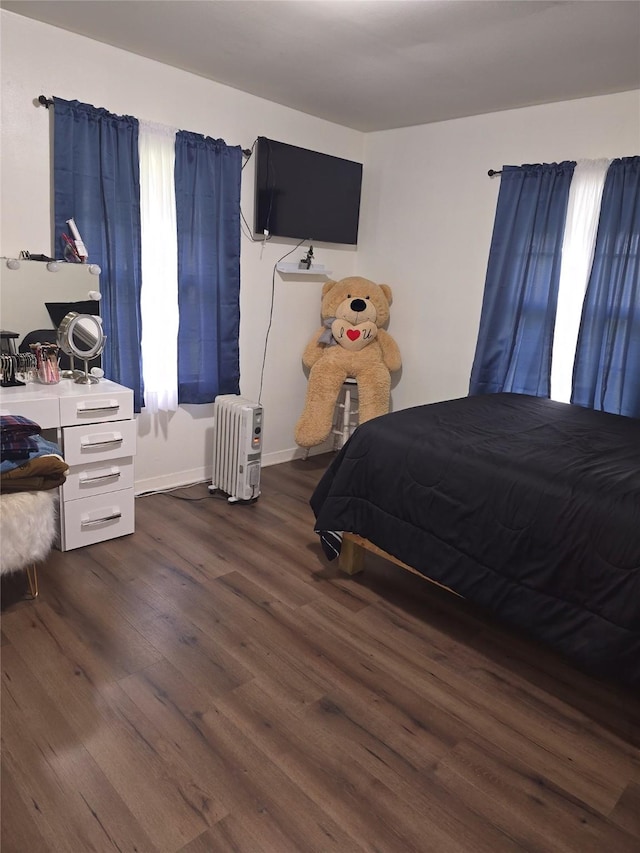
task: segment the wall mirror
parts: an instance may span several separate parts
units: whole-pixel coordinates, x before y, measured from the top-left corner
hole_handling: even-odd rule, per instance
[[[98,265],[67,263],[58,261],[51,265],[45,262],[10,258],[0,258],[0,328],[18,334],[17,343],[21,344],[29,333],[40,330],[51,330],[51,340],[55,342],[55,332],[62,318],[72,310],[87,314],[99,314],[99,269]]]
[[[63,319],[58,328],[57,335],[58,346],[71,358],[71,374],[77,383],[86,384],[98,383],[98,378],[89,374],[89,361],[95,359],[103,352],[106,338],[103,332],[101,317],[93,315],[79,314],[75,312],[69,312]],[[84,372],[74,370],[74,358],[80,359],[84,364]]]

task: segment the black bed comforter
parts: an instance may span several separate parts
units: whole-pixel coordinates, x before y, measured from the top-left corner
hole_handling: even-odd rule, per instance
[[[640,686],[640,421],[523,395],[497,394],[465,398],[398,411],[361,425],[329,467],[310,500],[316,516],[316,530],[350,531],[365,537],[385,551],[571,657],[584,670]]]

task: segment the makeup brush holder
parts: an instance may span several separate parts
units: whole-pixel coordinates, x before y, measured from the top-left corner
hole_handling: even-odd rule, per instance
[[[50,385],[59,383],[61,378],[59,367],[59,346],[52,344],[43,344],[37,343],[30,346],[36,358],[36,373],[37,379],[41,384]]]

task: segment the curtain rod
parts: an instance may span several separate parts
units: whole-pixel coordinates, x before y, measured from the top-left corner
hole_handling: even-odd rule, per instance
[[[43,95],[39,95],[38,102],[42,105],[44,105],[47,109],[55,103],[50,99],[48,99]],[[492,169],[489,169],[487,173],[489,177],[500,176],[503,172]],[[251,149],[242,149],[243,155],[248,158],[252,154]]]
[[[49,107],[54,105],[53,99],[50,99],[43,95],[38,96],[38,104],[45,106],[46,109],[49,109]],[[245,158],[249,158],[251,156],[252,150],[247,148],[246,149],[242,149],[242,153]]]

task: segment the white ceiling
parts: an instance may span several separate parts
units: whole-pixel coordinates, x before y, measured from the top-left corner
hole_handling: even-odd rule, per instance
[[[640,89],[640,3],[633,0],[573,0],[569,3],[533,0],[267,0],[0,0],[2,8],[72,31],[345,126],[364,131],[384,130],[544,103]]]

